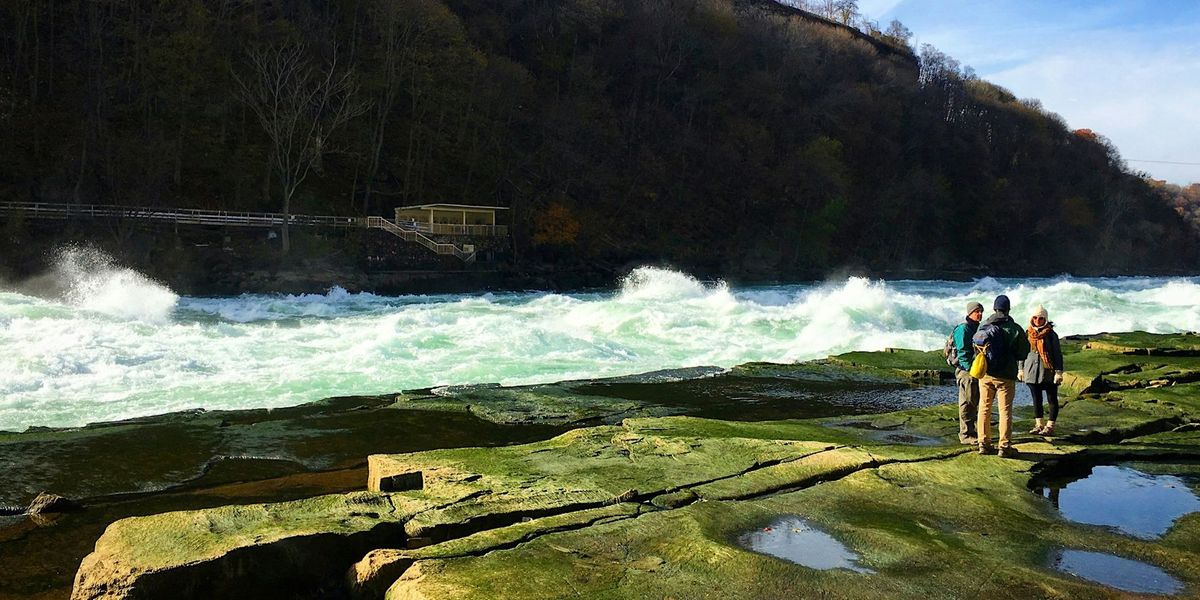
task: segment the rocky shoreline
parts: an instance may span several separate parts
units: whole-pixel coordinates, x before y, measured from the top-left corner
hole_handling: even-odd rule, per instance
[[[1159,540],[1145,540],[1070,522],[1031,489],[1038,478],[1069,466],[1139,460],[1177,473],[1200,460],[1200,335],[1117,334],[1075,339],[1066,343],[1068,375],[1059,437],[1018,436],[1019,460],[980,456],[957,444],[952,389],[938,385],[947,375],[936,352],[855,353],[796,365],[752,364],[721,372],[666,372],[626,378],[519,387],[467,386],[407,392],[395,397],[343,398],[277,411],[194,412],[74,429],[0,434],[0,458],[19,473],[0,504],[19,506],[43,489],[77,499],[85,509],[38,524],[25,516],[0,517],[0,551],[18,558],[0,578],[0,596],[54,598],[216,597],[512,598],[583,597],[791,597],[801,591],[848,598],[877,596],[1118,597],[1124,593],[1050,568],[1067,551],[1100,551],[1158,566],[1194,593],[1200,583],[1200,513],[1181,516]],[[797,519],[823,530],[858,555],[862,570],[809,568],[749,550],[737,541],[780,520]],[[1027,430],[1028,407],[1018,409],[1017,431]]]

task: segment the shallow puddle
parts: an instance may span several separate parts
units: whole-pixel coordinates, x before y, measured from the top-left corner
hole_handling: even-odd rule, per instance
[[[1184,587],[1182,583],[1158,567],[1145,563],[1108,554],[1077,550],[1062,550],[1052,558],[1052,567],[1058,570],[1094,582],[1127,592],[1170,595],[1180,593]]]
[[[862,573],[872,573],[872,571],[857,564],[859,557],[840,542],[831,536],[813,527],[806,520],[793,516],[778,518],[761,529],[744,534],[737,539],[740,545],[753,551],[777,557],[806,567],[823,570],[840,568]]]
[[[1200,499],[1183,478],[1172,474],[1150,474],[1126,465],[1099,465],[1077,472],[1064,474],[1043,480],[1034,490],[1051,501],[1066,519],[1079,523],[1112,527],[1125,534],[1142,539],[1156,539],[1166,533],[1178,518],[1189,513],[1200,511]],[[1159,471],[1169,469],[1169,465],[1158,465],[1155,469]],[[1186,472],[1186,467],[1179,465],[1179,472]]]

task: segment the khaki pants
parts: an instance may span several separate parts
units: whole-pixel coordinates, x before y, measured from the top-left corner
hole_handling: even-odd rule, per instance
[[[990,429],[990,419],[993,402],[997,403],[999,410],[999,448],[1011,448],[1012,407],[1015,391],[1016,381],[998,378],[986,374],[979,382],[980,394],[980,400],[978,410],[977,429],[980,445],[989,444],[991,440]]]
[[[959,419],[960,423],[959,432],[959,441],[963,442],[973,438],[977,438],[976,422],[978,418],[978,409],[980,394],[979,382],[966,371],[959,369],[955,369],[958,394]]]

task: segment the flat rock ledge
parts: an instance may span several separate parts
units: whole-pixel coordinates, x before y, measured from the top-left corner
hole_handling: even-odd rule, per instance
[[[1127,353],[1146,340],[1193,346],[1200,341],[1184,335],[1165,340],[1136,334],[1104,338],[1121,352],[1069,342],[1067,362],[1078,385],[1062,410],[1059,438],[1018,436],[1019,459],[981,456],[955,442],[955,405],[845,419],[733,422],[677,416],[626,419],[618,424],[580,428],[542,442],[493,448],[465,448],[369,457],[367,491],[279,503],[224,507],[124,519],[109,526],[79,568],[72,597],[76,599],[298,597],[418,598],[677,597],[782,598],[799,594],[844,598],[902,597],[1117,598],[1122,593],[1051,570],[1046,558],[1061,547],[1098,550],[1153,563],[1179,578],[1193,593],[1200,588],[1200,513],[1183,517],[1159,540],[1134,539],[1104,528],[1070,523],[1028,487],[1041,471],[1066,465],[1135,459],[1183,463],[1200,459],[1200,385],[1185,374],[1200,367],[1200,358],[1178,354]],[[873,574],[810,569],[742,548],[738,537],[786,515],[800,516],[844,543]],[[878,433],[904,430],[936,444],[896,443]],[[903,369],[904,355],[890,352],[875,359],[890,369]],[[1107,382],[1101,391],[1083,389],[1097,380]],[[1132,384],[1167,378],[1173,385]]]

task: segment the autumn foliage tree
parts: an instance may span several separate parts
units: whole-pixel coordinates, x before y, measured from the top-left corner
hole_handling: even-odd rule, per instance
[[[581,229],[581,224],[567,207],[559,201],[550,204],[536,215],[532,240],[535,245],[546,246],[567,247],[575,244]]]

